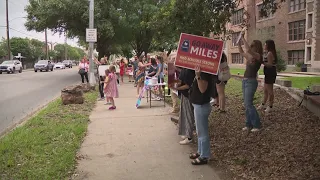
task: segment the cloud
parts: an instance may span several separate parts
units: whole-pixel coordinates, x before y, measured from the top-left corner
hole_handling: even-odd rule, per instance
[[[41,41],[45,41],[45,36],[44,32],[27,31],[27,30],[24,25],[26,21],[25,16],[26,18],[27,14],[24,10],[25,6],[28,5],[29,1],[27,0],[9,0],[9,17],[10,37],[26,37],[40,40]],[[6,2],[4,0],[0,1],[0,38],[3,37],[7,38],[6,37]],[[48,31],[48,42],[59,43],[64,43],[65,39],[65,35],[54,34],[49,29]],[[77,43],[78,39],[69,39],[68,38],[67,43],[72,46],[78,46]]]

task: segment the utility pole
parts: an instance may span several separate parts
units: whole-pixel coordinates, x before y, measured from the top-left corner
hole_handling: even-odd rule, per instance
[[[9,19],[8,10],[9,12],[8,5],[8,0],[6,0],[6,25],[7,37],[7,41],[8,57],[10,61],[11,59],[11,54],[10,41],[9,26]]]
[[[46,60],[49,60],[48,50],[48,46],[47,35],[47,27],[45,30],[45,39],[46,53]]]
[[[89,64],[89,81],[91,85],[95,85],[96,83],[96,81],[94,73],[93,55],[94,43],[95,42],[90,42],[89,45]],[[89,29],[93,29],[94,27],[94,0],[90,0],[89,11]]]

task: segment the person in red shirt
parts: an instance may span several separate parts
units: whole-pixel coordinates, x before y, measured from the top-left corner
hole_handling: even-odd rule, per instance
[[[119,65],[120,67],[120,71],[121,83],[123,83],[123,78],[125,71],[125,63],[123,59],[122,58]]]

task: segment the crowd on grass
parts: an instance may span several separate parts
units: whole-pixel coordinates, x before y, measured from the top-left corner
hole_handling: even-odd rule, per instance
[[[179,67],[175,67],[175,81],[167,86],[171,89],[171,96],[173,104],[173,108],[171,112],[179,115],[179,134],[182,139],[179,143],[182,145],[190,144],[193,140],[194,130],[197,135],[198,151],[190,154],[189,158],[192,159],[192,165],[198,165],[207,164],[210,157],[210,139],[208,129],[209,123],[208,121],[212,108],[219,113],[227,113],[225,93],[225,88],[230,77],[230,70],[228,66],[226,54],[222,53],[218,74],[214,75],[202,72],[199,66],[189,69]],[[261,129],[261,124],[259,114],[253,102],[254,96],[258,86],[258,71],[263,63],[265,76],[264,89],[264,97],[263,102],[259,105],[258,110],[263,110],[268,113],[272,112],[274,98],[273,87],[277,74],[276,67],[277,59],[274,41],[270,40],[265,41],[264,49],[261,41],[255,40],[250,44],[246,41],[242,32],[241,42],[238,45],[240,53],[246,60],[246,67],[242,83],[243,98],[246,117],[244,131],[257,132]],[[162,55],[154,57],[147,56],[135,57],[127,62],[122,59],[118,62],[112,63],[99,80],[100,100],[105,100],[106,104],[110,104],[110,110],[116,110],[114,98],[119,98],[118,86],[124,81],[123,76],[128,74],[129,80],[137,89],[136,93],[138,97],[141,93],[146,77],[151,78],[153,77],[158,79],[158,83],[164,82],[165,69],[167,68],[164,59],[169,59]],[[79,73],[84,84],[84,78],[88,83],[88,70],[89,66],[86,57],[79,64]],[[104,65],[109,64],[106,56],[99,61],[95,59],[96,65]],[[160,94],[164,91],[164,87],[160,85],[159,90]],[[245,47],[244,51],[241,44]],[[180,98],[180,104],[177,102]],[[118,73],[117,68],[120,70]]]

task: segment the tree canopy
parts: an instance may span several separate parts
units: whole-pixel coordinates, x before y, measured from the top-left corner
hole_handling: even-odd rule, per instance
[[[105,55],[118,54],[128,55],[133,49],[137,55],[154,51],[170,51],[176,48],[179,36],[181,32],[207,36],[212,32],[217,35],[222,34],[226,32],[226,23],[228,23],[232,14],[237,8],[241,0],[159,0],[95,0],[95,27],[98,31],[98,40],[95,47],[99,53],[99,58]],[[43,31],[46,27],[57,33],[66,33],[70,37],[78,37],[82,46],[87,47],[85,40],[85,31],[88,27],[89,17],[89,2],[86,0],[49,0],[43,1],[33,0],[29,0],[30,4],[26,8],[28,15],[27,21],[25,25],[29,30]],[[269,10],[276,11],[284,0],[263,0],[263,7],[262,14]]]

